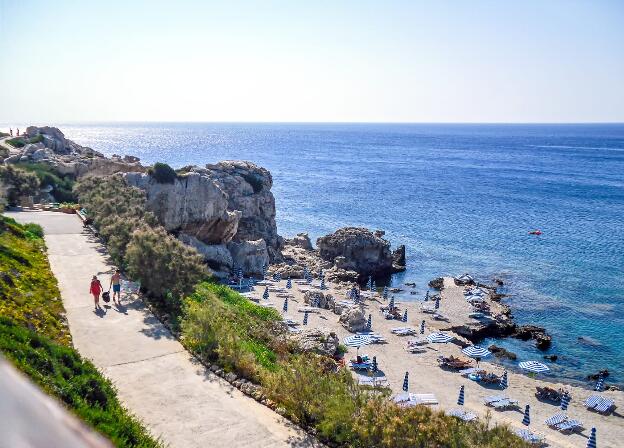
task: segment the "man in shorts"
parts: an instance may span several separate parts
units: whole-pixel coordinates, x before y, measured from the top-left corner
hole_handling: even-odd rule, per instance
[[[120,295],[121,287],[120,283],[121,277],[120,270],[116,269],[115,273],[112,275],[109,288],[112,287],[113,293],[112,298],[114,303],[118,304],[119,306],[120,302]],[[114,298],[117,297],[117,300]]]

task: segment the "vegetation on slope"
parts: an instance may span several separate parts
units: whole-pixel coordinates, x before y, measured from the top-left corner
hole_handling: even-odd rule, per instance
[[[31,144],[38,143],[43,141],[43,136],[40,134],[30,138],[22,137],[17,137],[10,139],[6,140],[6,144],[7,143],[15,148],[22,148],[27,144]]]
[[[112,386],[89,361],[83,359],[71,345],[71,338],[64,316],[64,310],[56,281],[50,269],[45,252],[42,229],[35,224],[20,225],[13,220],[0,215],[0,351],[45,391],[58,399],[77,415],[105,435],[118,447],[159,447],[160,443],[153,439],[137,420],[122,407]]]
[[[191,266],[180,263],[185,256],[177,258],[161,253],[171,251],[183,254],[184,250],[169,242],[165,232],[145,209],[145,198],[141,191],[127,186],[119,176],[102,179],[87,179],[76,186],[81,202],[85,205],[112,253],[130,273],[145,282],[152,282],[147,299],[169,314],[169,321],[181,335],[183,343],[203,360],[219,364],[224,368],[263,386],[263,393],[280,406],[291,420],[304,426],[315,428],[321,438],[348,447],[392,448],[413,447],[456,447],[513,448],[527,446],[505,427],[489,427],[489,420],[469,424],[422,406],[404,410],[387,400],[388,390],[371,390],[357,386],[348,371],[329,358],[312,354],[301,354],[286,336],[279,313],[274,310],[256,305],[229,288],[206,281],[199,282],[203,278],[195,263],[200,261],[193,256]],[[163,252],[162,241],[173,245]],[[193,293],[182,294],[195,284]],[[175,270],[170,266],[176,259],[178,263]],[[165,279],[170,284],[165,291]]]
[[[19,163],[14,166],[22,169],[27,172],[34,173],[38,178],[40,187],[50,186],[53,188],[51,192],[52,196],[59,202],[76,202],[76,197],[73,191],[74,180],[68,175],[63,175],[49,165],[41,163]]]
[[[39,189],[39,181],[36,175],[11,165],[0,165],[0,184],[4,185],[7,192],[6,194],[9,205],[16,205],[21,197],[35,195]]]

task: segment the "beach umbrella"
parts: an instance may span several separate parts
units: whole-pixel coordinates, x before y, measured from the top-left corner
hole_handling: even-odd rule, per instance
[[[426,303],[429,299],[429,291],[426,291],[426,294],[424,300]]]
[[[241,282],[244,276],[242,267],[239,267],[237,271],[237,277],[239,281],[240,282]]]
[[[407,322],[408,320],[408,314],[407,310],[405,310],[402,318],[402,322]]]
[[[464,404],[464,398],[465,388],[463,384],[460,388],[459,394],[457,402],[458,405],[463,406]]]
[[[440,297],[438,297],[440,296],[436,297],[435,304],[435,308],[437,311],[440,307]]]
[[[409,373],[407,372],[406,371],[402,387],[403,391],[407,392],[409,388]]]
[[[283,306],[283,311],[286,312],[288,311],[288,298],[285,298]]]
[[[366,285],[368,289],[372,289],[372,276],[369,276],[367,283],[367,285]]]
[[[427,336],[427,340],[431,343],[447,343],[453,340],[455,338],[454,337],[443,333],[437,332],[433,333],[432,333]]]
[[[322,279],[324,278],[324,275],[322,267],[319,271],[318,277]]]
[[[371,331],[372,327],[372,318],[371,314],[369,314],[367,322],[367,328],[366,326],[367,331]]]
[[[501,388],[504,389],[508,388],[508,375],[507,371],[504,371],[500,384]]]
[[[420,330],[420,334],[424,334],[425,328],[425,321],[424,319],[421,323]]]
[[[262,276],[263,280],[266,279],[267,272],[268,266],[269,265],[265,264],[262,267]]]
[[[279,282],[281,281],[281,274],[282,273],[278,272],[276,274],[276,281]]]
[[[530,425],[530,405],[527,404],[525,408],[524,414],[522,422],[523,425],[528,426]]]
[[[288,277],[286,285],[286,288],[291,289],[292,287],[292,282],[290,277]]]
[[[476,359],[479,360],[488,356],[492,354],[491,353],[490,351],[482,347],[473,345],[474,346],[469,346],[463,349],[462,350],[463,353],[468,356]]]
[[[321,280],[320,285],[320,289],[323,290],[327,289],[325,284],[324,277],[322,277]]]
[[[586,448],[597,448],[596,432],[596,428],[595,427],[591,429],[591,433],[587,443]]]
[[[357,348],[367,345],[371,344],[373,341],[371,337],[367,335],[353,335],[345,338],[343,341],[346,346]]]
[[[525,361],[520,363],[519,362],[519,367],[524,370],[526,370],[535,373],[540,373],[545,372],[551,370],[546,365],[536,361]]]
[[[373,356],[372,363],[372,370],[375,374],[378,370],[378,366],[376,356]]]
[[[377,287],[376,286],[376,282],[373,281],[372,284],[371,288],[371,292],[376,292]]]
[[[389,291],[387,286],[384,286],[382,294],[383,295],[383,299],[386,300],[388,299],[388,293]]]
[[[601,375],[600,375],[597,381],[596,385],[594,389],[595,391],[602,392],[604,388],[604,377]]]
[[[391,297],[390,299],[389,306],[389,310],[392,312],[395,307],[395,304],[394,297]]]
[[[568,407],[571,400],[571,396],[566,392],[565,392],[562,397],[561,402],[561,409],[565,411]]]
[[[262,297],[264,298],[262,299],[268,300],[269,298],[269,290],[268,286],[264,288],[266,289],[265,290]]]
[[[303,325],[307,325],[308,323],[308,314],[310,314],[306,311],[304,314],[303,323]]]
[[[308,275],[308,271],[309,273],[308,267],[306,264],[303,268],[303,273],[302,275],[305,279]]]

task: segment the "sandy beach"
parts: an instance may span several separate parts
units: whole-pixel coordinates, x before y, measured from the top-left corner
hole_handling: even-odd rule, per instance
[[[624,417],[618,407],[606,416],[586,409],[582,403],[595,391],[567,384],[541,380],[518,372],[508,371],[509,387],[505,390],[473,381],[455,372],[444,370],[438,366],[437,359],[440,355],[471,359],[462,354],[460,346],[455,343],[422,345],[423,353],[411,353],[406,350],[407,340],[414,337],[394,335],[391,328],[410,326],[418,330],[422,321],[426,322],[425,336],[432,332],[463,324],[467,321],[471,308],[464,298],[462,286],[456,286],[452,278],[445,278],[441,298],[440,311],[449,321],[436,321],[431,314],[421,311],[421,302],[395,302],[402,312],[408,310],[408,323],[384,319],[379,306],[387,304],[381,295],[364,299],[365,315],[372,315],[372,331],[385,337],[387,344],[373,344],[359,348],[359,353],[376,356],[380,369],[386,377],[393,393],[401,393],[405,371],[409,372],[409,392],[434,394],[439,403],[435,408],[442,410],[457,408],[457,400],[460,386],[465,386],[465,410],[474,412],[481,419],[491,418],[493,423],[505,424],[518,429],[526,428],[521,424],[525,405],[529,404],[531,408],[531,431],[543,435],[550,447],[585,447],[591,428],[596,426],[598,437],[598,446],[615,448],[622,445],[624,438]],[[557,405],[538,400],[535,396],[536,386],[546,386],[567,389],[573,398],[566,413],[570,418],[583,422],[584,430],[574,433],[561,433],[548,427],[544,421],[562,410]],[[318,312],[309,313],[307,327],[300,325],[299,328],[324,327],[336,333],[342,342],[350,333],[338,322],[339,316],[331,311],[318,308]],[[304,292],[309,287],[293,282],[292,288],[286,291],[291,295],[288,312],[281,314],[295,321],[302,322],[304,314],[298,310],[304,306]],[[271,302],[281,313],[284,298],[277,295],[277,289],[285,288],[286,280],[269,285],[270,295],[268,300],[261,299],[265,286],[256,286],[250,295],[261,303]],[[502,394],[518,401],[518,410],[498,411],[486,406],[483,402],[484,397]],[[615,401],[616,406],[622,406],[624,402],[624,393],[620,391],[604,391],[602,395]],[[482,360],[478,366],[486,371],[502,374],[505,369],[501,366]],[[327,283],[327,291],[339,300],[346,299],[346,290]],[[345,360],[355,357],[356,349],[350,347]],[[318,279],[311,284],[318,286]]]

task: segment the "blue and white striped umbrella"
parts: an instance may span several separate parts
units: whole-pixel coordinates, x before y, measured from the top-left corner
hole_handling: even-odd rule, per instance
[[[597,442],[596,429],[594,426],[591,430],[590,436],[587,443],[586,448],[597,448]]]
[[[281,274],[282,273],[278,272],[276,274],[276,279],[278,282],[281,281]]]
[[[421,323],[420,328],[420,334],[424,334],[425,330],[425,321],[424,319]]]
[[[283,311],[286,312],[288,311],[288,298],[285,298],[283,306]]]
[[[504,371],[500,384],[500,386],[503,390],[504,389],[508,388],[508,375],[507,371]]]
[[[409,386],[409,372],[406,372],[405,375],[402,388],[404,390],[402,391],[408,392]]]
[[[324,290],[328,288],[326,287],[324,278],[325,277],[321,278],[320,287],[321,290]]]
[[[370,287],[371,291],[372,292],[376,292],[377,288],[376,286],[376,282],[373,281],[372,284],[371,289]]]
[[[310,284],[312,281],[312,277],[310,273],[308,273],[308,275],[305,279],[308,284]]]
[[[518,363],[521,369],[536,373],[540,373],[549,371],[550,369],[546,365],[536,361],[526,361]]]
[[[440,307],[440,297],[438,296],[435,301],[435,308],[437,311]]]
[[[362,346],[368,345],[372,343],[373,341],[371,337],[367,335],[353,335],[345,338],[343,341],[346,346],[358,348]]]
[[[465,388],[463,384],[460,388],[459,394],[457,402],[458,405],[463,406],[465,397],[464,395],[465,393]]]
[[[262,266],[262,276],[263,280],[266,279],[266,278],[268,267],[267,263]]]
[[[372,329],[372,318],[371,314],[368,315],[367,326],[367,331],[371,331]]]
[[[237,271],[237,278],[240,282],[244,278],[243,271],[243,269],[239,267]]]
[[[372,287],[372,276],[369,276],[367,283],[367,285],[366,285],[368,289],[371,289]]]
[[[377,361],[376,356],[373,356],[372,363],[372,370],[375,374],[378,370],[378,365]]]
[[[478,359],[484,358],[492,354],[491,353],[490,351],[482,347],[473,345],[474,346],[469,346],[463,349],[462,350],[463,353],[468,356],[473,358]]]
[[[566,392],[567,393],[564,393],[561,399],[561,409],[565,411],[568,407],[571,400],[571,396]]]
[[[528,426],[530,425],[530,405],[527,404],[525,408],[524,414],[522,422],[523,425]]]
[[[604,377],[601,375],[600,375],[597,381],[596,385],[594,389],[595,391],[602,392],[604,388]]]
[[[305,311],[303,321],[303,325],[307,325],[308,323],[308,314],[310,313],[306,312]]]
[[[454,337],[443,333],[437,332],[433,333],[432,333],[427,336],[427,340],[431,343],[447,343],[453,340],[455,338]]]
[[[402,322],[407,322],[408,320],[408,312],[409,311],[405,310],[402,318]]]
[[[269,298],[269,288],[267,287],[265,287],[265,290],[262,297],[264,298],[262,299],[268,300]]]
[[[306,264],[303,268],[303,272],[302,276],[304,279],[308,277],[309,273],[309,270],[307,265]]]
[[[382,294],[384,300],[387,300],[388,298],[388,293],[389,291],[387,286],[384,286]]]
[[[389,306],[389,310],[392,311],[394,310],[395,306],[394,296],[390,298]]]
[[[287,280],[286,287],[287,289],[291,289],[292,287],[292,282],[290,277],[289,276]]]
[[[325,276],[322,267],[319,271],[318,277],[322,279]]]
[[[426,291],[426,294],[424,300],[426,302],[428,302],[429,298],[429,291]]]

